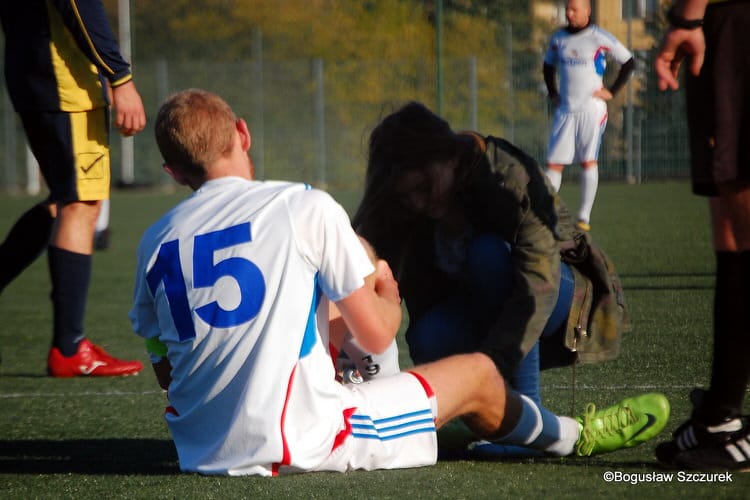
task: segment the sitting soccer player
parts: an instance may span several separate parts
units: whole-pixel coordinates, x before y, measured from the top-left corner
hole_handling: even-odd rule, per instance
[[[135,331],[146,340],[160,387],[167,389],[171,408],[165,417],[176,446],[181,469],[209,474],[264,475],[310,471],[337,471],[424,466],[435,463],[437,455],[436,429],[459,416],[475,434],[490,440],[500,439],[561,455],[569,454],[579,437],[579,423],[561,416],[546,421],[532,402],[508,388],[490,357],[480,352],[452,356],[364,384],[341,384],[336,381],[328,334],[328,302],[334,301],[354,338],[364,349],[380,354],[391,345],[401,322],[400,294],[386,263],[378,263],[374,286],[365,286],[365,279],[376,271],[354,232],[345,211],[328,194],[297,183],[255,181],[248,151],[252,140],[246,125],[221,98],[203,90],[187,90],[169,97],[158,112],[154,129],[167,172],[179,183],[187,185],[195,192],[146,230],[138,249],[134,303],[130,315]],[[609,425],[606,414],[587,423],[591,431]],[[560,426],[571,430],[560,436]]]

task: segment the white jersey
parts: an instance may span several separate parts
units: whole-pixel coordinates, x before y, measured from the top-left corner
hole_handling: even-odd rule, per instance
[[[166,346],[172,369],[168,398],[175,411],[166,415],[183,470],[205,473],[272,475],[280,468],[311,471],[325,461],[347,427],[346,413],[351,414],[351,392],[335,381],[334,367],[328,347],[328,300],[339,301],[361,287],[374,268],[352,228],[346,212],[327,194],[302,184],[248,181],[234,176],[208,182],[149,228],[139,245],[134,305],[130,315],[135,331],[144,338],[158,337]]]
[[[560,111],[565,112],[575,112],[586,106],[593,99],[593,93],[603,87],[603,77],[606,67],[606,59],[609,54],[620,66],[633,57],[629,50],[612,35],[596,25],[592,24],[578,33],[571,33],[564,29],[558,30],[552,35],[544,59],[545,64],[555,66],[559,74],[560,88]]]

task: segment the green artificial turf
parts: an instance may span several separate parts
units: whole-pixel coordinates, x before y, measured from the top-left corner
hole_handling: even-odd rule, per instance
[[[706,385],[710,366],[714,260],[709,238],[707,200],[692,196],[686,182],[663,182],[638,185],[602,184],[594,210],[592,235],[612,257],[622,277],[635,329],[624,337],[621,357],[605,364],[579,366],[576,372],[575,409],[573,405],[573,369],[565,368],[542,373],[542,397],[547,407],[561,414],[581,413],[587,401],[602,407],[642,391],[661,391],[672,401],[672,416],[666,430],[652,442],[627,450],[589,458],[494,461],[440,461],[436,466],[419,469],[347,473],[320,473],[272,478],[205,477],[179,473],[176,456],[162,415],[165,399],[148,367],[139,377],[53,380],[44,374],[51,322],[46,258],[40,258],[0,296],[0,498],[55,498],[604,498],[750,498],[750,474],[733,474],[730,482],[689,482],[687,477],[658,467],[653,454],[654,445],[663,440],[689,415],[688,393],[692,387]],[[87,336],[120,357],[148,360],[141,341],[131,332],[127,314],[130,306],[136,246],[143,230],[188,192],[132,191],[114,192],[111,217],[112,247],[96,253],[86,321]],[[18,215],[35,201],[30,197],[4,195],[0,201],[0,237],[5,234]],[[578,187],[572,182],[562,190],[563,199],[575,210]],[[358,198],[350,193],[334,193],[350,211]],[[606,482],[606,472],[619,474],[619,481]],[[403,361],[407,360],[401,339]]]

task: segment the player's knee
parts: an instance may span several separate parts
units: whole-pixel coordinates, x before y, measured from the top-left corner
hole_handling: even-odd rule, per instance
[[[470,353],[471,370],[477,381],[477,398],[484,401],[484,404],[493,405],[499,404],[502,402],[504,390],[504,380],[492,359],[484,353],[478,352]]]
[[[493,436],[501,426],[505,412],[506,401],[505,384],[493,361],[483,353],[471,353],[471,371],[475,378],[473,405],[472,411],[464,415],[465,420],[475,432],[482,436]]]
[[[89,225],[94,228],[102,205],[102,201],[77,201],[58,207],[58,217],[67,220],[76,220]]]

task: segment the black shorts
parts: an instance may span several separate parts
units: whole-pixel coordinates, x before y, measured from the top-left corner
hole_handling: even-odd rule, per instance
[[[690,138],[692,186],[695,194],[713,196],[718,195],[717,184],[729,183],[750,185],[750,2],[740,1],[731,1],[710,5],[707,9],[704,22],[704,31],[706,39],[706,57],[700,75],[695,78],[687,71],[686,80],[687,112]]]
[[[22,112],[20,115],[30,147],[39,164],[41,172],[50,191],[50,201],[64,204],[75,201],[85,201],[104,200],[109,198],[110,180],[109,132],[108,127],[109,116],[107,108],[99,108],[91,111],[73,112]]]

